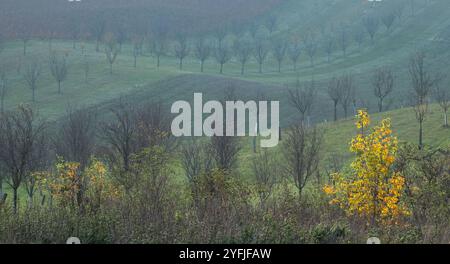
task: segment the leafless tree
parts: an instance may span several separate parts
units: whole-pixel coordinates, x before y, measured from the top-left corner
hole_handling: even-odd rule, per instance
[[[120,50],[117,44],[117,40],[115,36],[111,33],[107,33],[104,38],[105,46],[105,52],[107,60],[110,66],[110,73],[112,76],[113,72],[113,65],[120,51]]]
[[[444,114],[444,123],[443,127],[447,128],[449,127],[448,120],[448,114],[447,114],[450,107],[450,91],[447,86],[442,87],[441,85],[436,85],[434,92],[435,97]]]
[[[352,75],[346,74],[348,75],[344,75],[340,78],[339,91],[339,95],[340,97],[339,102],[341,105],[344,111],[344,117],[347,118],[348,114],[348,108],[352,102],[356,99],[354,95],[355,88],[354,85],[354,80]]]
[[[58,93],[61,94],[61,83],[66,79],[68,71],[68,69],[65,56],[63,55],[59,55],[55,52],[52,52],[49,59],[50,72],[56,81],[58,85]]]
[[[369,15],[363,19],[363,23],[371,39],[372,44],[373,43],[375,35],[377,32],[379,28],[379,18],[373,15]]]
[[[179,33],[181,34],[178,34],[174,48],[174,53],[176,58],[178,58],[179,62],[179,69],[182,70],[183,63],[183,59],[189,55],[190,50],[188,41],[187,37],[183,34]]]
[[[100,50],[100,42],[101,42],[106,30],[106,21],[102,15],[95,17],[93,21],[90,22],[90,31],[91,35],[95,38],[96,44],[96,52],[99,52]]]
[[[388,68],[381,68],[377,69],[374,75],[372,83],[374,87],[374,94],[377,98],[378,100],[378,108],[379,112],[383,112],[383,104],[386,97],[393,91],[394,83],[394,76],[392,70]]]
[[[278,72],[281,73],[281,68],[283,60],[285,59],[287,47],[287,43],[284,40],[278,39],[273,42],[273,54],[278,64]]]
[[[131,155],[136,151],[136,132],[137,134],[135,111],[133,107],[129,103],[125,102],[121,99],[117,106],[114,107],[110,110],[113,115],[113,121],[103,123],[101,127],[102,131],[102,137],[111,150],[110,155],[111,160],[116,164],[120,164],[122,172],[128,172],[130,169],[130,163]]]
[[[223,68],[226,63],[230,60],[232,55],[230,50],[226,43],[222,42],[223,41],[218,41],[214,51],[214,56],[217,62],[219,63],[220,67],[220,74],[223,74]]]
[[[265,25],[269,31],[270,35],[271,34],[276,30],[278,21],[277,17],[273,15],[272,15],[268,17],[265,23]]]
[[[350,43],[350,39],[348,29],[348,25],[344,24],[346,23],[341,23],[339,29],[339,40],[341,49],[344,56],[345,57],[347,53],[347,49]]]
[[[329,63],[331,60],[331,56],[333,52],[335,44],[335,39],[334,34],[333,32],[329,32],[324,36],[323,43],[323,47],[327,55],[327,62]]]
[[[31,38],[30,30],[27,28],[25,24],[19,24],[15,30],[16,33],[19,40],[20,39],[22,41],[23,49],[23,55],[25,56],[27,53],[27,45]]]
[[[229,172],[235,168],[237,163],[239,153],[242,147],[240,143],[239,137],[229,136],[212,136],[208,148],[208,152],[211,157],[214,161],[214,165],[219,169]],[[233,86],[226,87],[224,101],[235,101],[236,99],[235,87]],[[226,135],[226,124],[224,119],[223,130],[223,135]]]
[[[209,156],[208,148],[209,147],[195,138],[193,138],[189,141],[182,145],[181,152],[181,162],[187,178],[190,183],[193,184],[197,181],[199,176],[203,173],[208,173],[212,168],[212,160],[210,154]]]
[[[316,54],[317,50],[317,43],[314,34],[311,32],[310,32],[306,35],[305,42],[305,49],[310,59],[310,64],[312,68],[314,65],[314,58]]]
[[[301,198],[302,191],[310,178],[316,174],[318,169],[320,157],[320,149],[321,149],[323,134],[316,128],[306,128],[304,124],[298,123],[288,129],[284,138],[283,151],[285,162],[285,168],[286,174],[293,178],[296,187],[297,187],[299,194],[299,198]]]
[[[305,84],[302,86],[299,81],[297,81],[295,89],[288,89],[289,99],[290,104],[299,112],[300,116],[300,120],[302,123],[305,121],[306,115],[310,113],[313,104],[316,97],[316,93],[314,81],[313,80],[309,83]]]
[[[134,69],[135,68],[137,67],[137,59],[142,53],[143,46],[144,42],[144,38],[142,34],[136,33],[132,35],[131,39],[133,47]]]
[[[70,32],[69,31],[72,41],[72,45],[73,49],[76,49],[76,44],[80,37],[80,35],[82,31],[81,24],[81,20],[77,15],[73,15],[69,20],[68,25]]]
[[[258,186],[257,190],[261,205],[263,208],[267,200],[270,196],[273,190],[273,188],[276,182],[276,177],[280,171],[279,172],[278,163],[272,154],[271,156],[265,148],[262,152],[257,154],[254,158],[252,162],[252,167],[256,182]]]
[[[241,65],[241,75],[244,75],[245,71],[245,66],[248,61],[249,60],[252,53],[252,47],[249,42],[243,39],[236,39],[234,43],[233,48],[236,56]]]
[[[196,41],[195,46],[195,54],[196,58],[200,61],[200,69],[203,74],[204,68],[204,64],[211,54],[211,47],[209,43],[207,42],[205,38],[201,37]]]
[[[267,43],[265,39],[261,38],[257,38],[255,41],[254,52],[254,56],[259,66],[259,73],[262,73],[262,67],[267,57],[269,51]]]
[[[18,190],[23,182],[29,175],[34,164],[34,154],[38,147],[37,145],[38,141],[45,134],[45,123],[37,119],[36,115],[31,108],[21,105],[17,111],[5,114],[0,117],[0,161],[8,174],[8,183],[11,187],[13,191],[13,204],[14,212],[17,213],[18,205]]]
[[[167,50],[167,41],[165,36],[163,35],[158,35],[151,39],[151,50],[152,54],[156,57],[157,61],[157,68],[161,67],[160,66],[160,61],[161,57],[165,55]]]
[[[37,82],[41,73],[41,65],[38,59],[36,58],[30,58],[25,67],[25,71],[23,76],[28,85],[32,92],[32,101],[35,102],[35,93],[37,89]]]
[[[393,13],[394,13],[399,22],[401,22],[403,16],[403,12],[405,7],[405,2],[403,1],[397,1],[393,9]]]
[[[333,77],[329,83],[328,86],[327,92],[330,98],[333,102],[334,106],[334,121],[337,121],[337,107],[340,102],[341,98],[340,92],[341,94],[341,87],[340,89],[341,84],[339,79],[335,77]]]
[[[391,28],[396,18],[395,14],[392,12],[386,13],[388,14],[383,15],[381,19],[387,30],[390,31]]]
[[[87,165],[95,147],[96,142],[95,139],[95,130],[96,116],[93,110],[87,109],[79,109],[69,106],[67,109],[66,115],[62,123],[56,138],[55,145],[57,154],[63,157],[67,160],[80,163],[81,167],[83,168]]]
[[[289,58],[291,59],[294,65],[294,71],[298,70],[297,69],[297,65],[302,51],[301,44],[300,40],[298,38],[294,38],[294,39],[290,44],[288,51]]]
[[[241,146],[238,137],[226,136],[212,136],[211,139],[209,149],[209,153],[214,160],[215,161],[215,165],[218,169],[226,171],[230,171],[234,169],[236,165],[239,151],[241,150]]]
[[[419,51],[412,55],[410,59],[409,68],[409,72],[411,80],[412,86],[412,94],[411,98],[413,107],[416,115],[416,118],[419,123],[419,149],[423,149],[423,123],[428,112],[428,98],[431,92],[433,87],[436,86],[440,78],[439,76],[434,77],[427,71],[425,63],[425,53]]]

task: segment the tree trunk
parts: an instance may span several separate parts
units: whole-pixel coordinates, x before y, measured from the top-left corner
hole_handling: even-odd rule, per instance
[[[134,68],[138,67],[137,66],[137,57],[135,54],[134,59]]]
[[[61,94],[61,81],[58,81],[58,94]]]
[[[444,111],[444,127],[446,127],[447,129],[448,125],[448,116],[447,111]],[[3,103],[2,105],[2,110],[3,108]]]
[[[32,102],[35,102],[35,89],[32,89]]]
[[[99,52],[99,40],[97,40],[96,43],[96,52]]]
[[[383,109],[383,99],[379,99],[379,103],[378,104],[379,108],[379,112],[381,113]]]
[[[419,121],[419,148],[420,150],[423,149],[423,121]]]
[[[241,75],[244,75],[245,67],[245,63],[242,63],[241,66]]]
[[[220,74],[223,74],[223,63],[221,63],[220,66]]]
[[[262,63],[259,63],[259,73],[262,73]]]
[[[334,102],[334,121],[337,121],[337,102]]]
[[[114,64],[110,63],[110,75],[114,74],[113,73],[113,65]]]
[[[183,59],[180,58],[179,65],[179,69],[182,70],[183,66]]]
[[[17,206],[18,196],[18,192],[17,188],[13,188],[13,211],[15,215],[17,212],[17,208],[18,210]]]
[[[204,70],[204,62],[202,59],[201,64],[201,71],[203,74]]]
[[[278,72],[281,73],[281,62],[278,62]]]

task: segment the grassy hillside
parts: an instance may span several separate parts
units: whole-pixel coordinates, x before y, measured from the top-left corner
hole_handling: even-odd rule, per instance
[[[360,48],[353,40],[353,35],[348,35],[351,41],[346,56],[343,55],[337,42],[329,64],[321,42],[323,36],[332,32],[339,32],[339,24],[344,22],[350,33],[355,27],[362,26],[362,19],[365,13],[374,11],[376,7],[371,7],[364,1],[307,1],[286,1],[267,15],[260,18],[259,24],[262,25],[266,16],[273,15],[278,17],[278,30],[272,34],[276,37],[291,38],[298,35],[302,39],[307,31],[313,29],[318,45],[314,68],[310,66],[309,58],[304,50],[297,71],[293,70],[291,63],[287,58],[282,67],[282,73],[277,73],[277,64],[273,57],[269,56],[263,67],[263,74],[258,73],[258,66],[254,59],[249,62],[245,76],[240,76],[240,64],[234,59],[225,65],[224,74],[219,77],[246,81],[251,86],[258,82],[263,86],[271,86],[264,92],[271,98],[286,99],[285,83],[292,83],[298,78],[302,81],[315,80],[318,93],[315,109],[312,114],[313,121],[322,121],[330,119],[332,110],[331,104],[326,94],[327,83],[330,78],[345,73],[352,73],[355,77],[358,99],[369,106],[369,110],[374,110],[375,106],[371,83],[372,74],[377,67],[386,66],[392,67],[396,76],[395,88],[391,99],[393,103],[391,107],[396,108],[407,104],[406,96],[410,85],[408,73],[408,58],[415,49],[424,49],[427,53],[427,65],[431,72],[445,72],[450,70],[447,62],[450,55],[447,48],[446,38],[441,38],[450,26],[449,5],[447,1],[427,1],[417,3],[414,16],[406,5],[401,21],[397,19],[389,33],[381,23],[373,44],[366,34],[364,42]],[[170,53],[162,59],[161,67],[157,70],[155,60],[147,49],[144,56],[138,58],[138,68],[133,67],[132,47],[129,43],[124,46],[114,66],[114,74],[110,76],[105,55],[101,52],[96,53],[93,43],[85,43],[86,57],[90,64],[89,80],[85,84],[83,69],[84,58],[81,54],[80,44],[73,50],[71,41],[54,41],[51,49],[69,54],[68,60],[70,68],[68,78],[63,84],[63,95],[57,94],[56,83],[50,75],[46,61],[48,57],[49,48],[47,42],[35,40],[28,44],[28,56],[22,57],[22,46],[20,42],[8,42],[5,49],[0,55],[3,65],[9,69],[10,91],[6,100],[6,107],[10,109],[19,103],[30,101],[31,92],[26,86],[21,72],[17,71],[19,64],[25,62],[29,56],[38,56],[42,59],[43,71],[38,83],[37,100],[36,106],[44,117],[54,119],[64,114],[66,105],[70,103],[83,106],[99,105],[122,96],[130,95],[140,90],[151,91],[157,89],[156,83],[162,80],[174,83],[170,79],[179,75],[195,74],[190,77],[194,84],[206,84],[211,76],[218,76],[219,67],[213,58],[208,59],[205,66],[205,73],[199,74],[199,62],[191,55],[184,62],[183,71],[178,70],[178,61]],[[188,87],[185,82],[180,82],[172,89],[166,89],[157,95],[162,98],[178,97],[188,99],[192,97],[192,87]],[[213,85],[204,88],[213,95],[218,94],[224,89]],[[285,104],[281,104],[286,108],[281,115],[289,117],[292,110]],[[254,97],[244,89],[238,89],[250,97]],[[444,80],[446,86],[450,80]],[[230,34],[229,41],[234,38]]]

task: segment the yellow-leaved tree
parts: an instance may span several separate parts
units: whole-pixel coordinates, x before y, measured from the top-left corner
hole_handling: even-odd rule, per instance
[[[323,189],[326,194],[332,197],[331,204],[337,204],[346,211],[347,215],[357,215],[367,220],[367,224],[375,227],[379,225],[393,224],[398,223],[399,217],[411,214],[406,207],[401,203],[401,199],[403,192],[406,179],[392,168],[395,161],[398,145],[398,141],[396,137],[392,135],[390,119],[381,120],[381,124],[372,129],[371,133],[367,133],[370,122],[370,118],[368,114],[365,110],[359,110],[355,124],[360,131],[350,142],[350,152],[357,154],[351,165],[351,172],[348,176],[341,173],[336,173],[332,174],[333,185],[326,185]]]

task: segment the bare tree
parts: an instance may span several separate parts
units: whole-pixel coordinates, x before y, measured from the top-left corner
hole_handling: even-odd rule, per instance
[[[143,35],[136,33],[132,35],[131,39],[133,47],[134,69],[135,68],[137,67],[137,59],[142,53],[144,39]]]
[[[412,86],[412,102],[413,106],[416,116],[416,118],[419,123],[419,149],[423,149],[423,123],[428,112],[428,98],[433,88],[439,80],[440,76],[432,77],[431,75],[427,70],[425,64],[425,57],[426,57],[424,52],[417,52],[410,58],[409,68],[409,72],[411,80]]]
[[[383,104],[386,97],[393,91],[394,83],[394,76],[391,69],[387,68],[380,68],[378,69],[377,69],[374,75],[372,83],[374,87],[374,94],[378,99],[378,108],[379,112],[383,112]]]
[[[238,137],[226,136],[212,136],[211,139],[209,149],[209,155],[214,159],[216,167],[221,170],[230,171],[234,169],[238,160],[238,154],[241,149],[241,145],[240,145]]]
[[[200,61],[200,69],[203,74],[204,68],[204,64],[211,54],[211,47],[209,43],[208,44],[204,37],[201,37],[196,41],[195,46],[195,54],[196,58]]]
[[[45,123],[37,119],[36,115],[31,108],[21,105],[17,111],[5,114],[0,117],[0,161],[8,174],[8,183],[11,187],[13,191],[13,208],[15,213],[17,213],[18,205],[18,190],[22,183],[29,175],[33,166],[33,154],[37,148],[36,144],[40,138],[44,135]]]
[[[265,207],[264,206],[267,200],[270,196],[272,192],[274,186],[276,182],[276,177],[279,173],[278,164],[273,155],[270,155],[267,150],[263,150],[261,153],[257,154],[254,158],[252,162],[252,166],[254,177],[255,175],[256,182],[258,186],[257,190],[260,201],[261,207]]]
[[[334,121],[337,121],[337,107],[340,102],[341,98],[341,87],[340,89],[341,84],[339,79],[335,77],[333,77],[329,83],[328,86],[327,92],[330,98],[333,102],[334,106]]]
[[[347,53],[347,49],[350,43],[350,39],[348,29],[348,25],[341,23],[339,29],[339,40],[342,52],[344,57],[345,57]]]
[[[105,46],[105,52],[107,60],[110,66],[110,73],[112,76],[113,72],[113,65],[120,51],[120,50],[117,44],[117,40],[115,36],[111,33],[107,33],[104,38]]]
[[[290,104],[299,112],[300,116],[300,120],[302,123],[305,121],[306,115],[310,113],[313,104],[316,97],[316,93],[314,81],[312,80],[311,82],[302,86],[298,80],[295,89],[288,89],[289,99]]]
[[[197,181],[199,176],[203,173],[208,173],[212,168],[212,160],[209,154],[208,150],[208,146],[201,142],[194,137],[194,138],[185,144],[182,145],[181,152],[181,162],[187,178],[190,183],[193,184]]]
[[[167,46],[167,41],[164,35],[159,35],[152,39],[151,44],[151,48],[152,54],[156,57],[157,61],[157,68],[161,67],[160,66],[160,58],[166,54]]]
[[[227,44],[220,41],[218,41],[218,43],[214,51],[214,56],[217,62],[219,63],[220,67],[220,74],[223,74],[223,68],[226,63],[231,59],[231,54],[230,50],[227,45]]]
[[[59,56],[56,52],[52,52],[49,59],[50,72],[56,81],[58,85],[58,93],[61,94],[61,83],[66,79],[68,71],[68,68],[66,63],[66,59],[64,55]]]
[[[310,64],[312,68],[314,65],[314,58],[316,54],[317,50],[317,43],[314,34],[311,32],[309,32],[306,37],[305,40],[305,49],[310,59]]]
[[[95,147],[95,126],[96,118],[94,112],[88,109],[76,109],[68,106],[66,115],[58,132],[55,144],[57,154],[63,157],[67,160],[80,163],[82,169],[87,165]]]
[[[329,32],[324,36],[323,43],[323,47],[327,55],[327,62],[329,63],[331,60],[331,56],[333,52],[335,44],[334,32]]]
[[[259,38],[258,37],[255,41],[254,54],[254,56],[259,66],[259,73],[262,73],[262,67],[267,57],[269,50],[265,39]]]
[[[306,128],[304,124],[299,123],[289,128],[284,139],[283,150],[285,161],[285,170],[288,175],[293,178],[296,187],[297,187],[299,195],[299,200],[301,197],[302,191],[310,178],[316,174],[318,169],[320,157],[320,151],[322,143],[322,133],[316,128]]]
[[[100,50],[100,43],[102,40],[102,39],[104,36],[106,28],[106,21],[102,15],[98,16],[96,16],[93,21],[90,22],[90,31],[91,35],[95,38],[96,44],[96,52],[99,52]]]
[[[344,75],[340,78],[339,87],[339,94],[340,98],[339,101],[344,111],[344,117],[347,118],[348,116],[348,108],[352,102],[356,99],[354,95],[355,90],[353,76],[351,75]]]
[[[37,89],[37,82],[39,77],[41,73],[41,65],[37,58],[31,58],[27,63],[25,67],[25,71],[23,76],[28,85],[32,92],[32,101],[35,102],[35,93]]]
[[[294,39],[291,43],[288,50],[289,57],[292,61],[294,65],[294,71],[298,70],[297,69],[297,65],[302,51],[301,46],[300,40],[298,38],[294,38]]]
[[[242,147],[239,140],[239,137],[229,136],[213,136],[210,141],[208,149],[208,153],[214,161],[215,166],[219,169],[225,171],[229,172],[235,168],[238,160],[238,154]],[[225,94],[224,101],[236,101],[235,87],[231,86],[225,90]],[[224,119],[223,130],[223,135],[226,135],[226,124]]]
[[[277,24],[278,20],[276,16],[272,15],[268,17],[265,23],[265,25],[269,31],[270,35],[271,34],[276,30],[277,26]]]
[[[233,47],[235,52],[235,56],[236,56],[241,65],[241,75],[244,75],[245,71],[245,66],[248,61],[249,60],[252,53],[252,48],[249,42],[243,39],[237,39],[239,40],[235,40]]]
[[[435,97],[444,114],[444,123],[443,127],[447,128],[449,127],[448,120],[448,114],[447,114],[450,107],[450,92],[447,86],[443,87],[439,85],[436,85],[434,92]]]
[[[396,18],[395,13],[391,12],[387,13],[388,14],[383,15],[381,19],[387,30],[390,31],[391,28]]]
[[[185,35],[180,33],[181,34],[178,34],[174,48],[174,53],[176,58],[178,58],[179,62],[179,69],[182,70],[183,63],[183,59],[188,56],[190,51],[189,46],[188,40],[186,36]]]
[[[72,48],[75,49],[76,49],[76,44],[80,37],[81,31],[81,23],[80,19],[77,15],[73,15],[69,20],[68,25],[67,25],[70,31],[69,31],[72,41]]]
[[[136,135],[137,131],[135,119],[135,110],[127,103],[121,100],[118,105],[110,110],[113,115],[113,120],[110,122],[102,124],[102,136],[104,140],[109,146],[111,150],[110,157],[113,162],[121,165],[121,172],[125,173],[130,170],[130,165],[131,155],[136,151]]]
[[[281,66],[284,59],[286,55],[287,45],[287,44],[284,40],[278,39],[274,41],[273,46],[273,54],[278,64],[278,72],[281,73]]]
[[[375,35],[377,32],[379,28],[379,18],[373,15],[369,15],[371,16],[368,16],[363,19],[363,23],[371,39],[372,44],[373,43]]]

